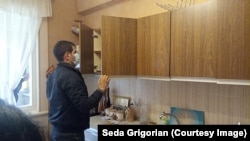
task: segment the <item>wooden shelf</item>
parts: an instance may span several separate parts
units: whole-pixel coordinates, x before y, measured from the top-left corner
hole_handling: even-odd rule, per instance
[[[94,53],[99,54],[101,54],[101,51],[99,49],[98,51],[94,51]]]
[[[94,53],[100,56],[101,56],[101,51],[94,51]]]

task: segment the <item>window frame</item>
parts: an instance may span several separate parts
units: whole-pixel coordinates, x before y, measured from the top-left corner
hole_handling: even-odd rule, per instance
[[[32,115],[35,116],[39,115],[48,114],[49,103],[48,102],[46,95],[46,71],[48,68],[50,63],[49,62],[49,50],[48,31],[48,19],[47,17],[43,17],[42,22],[40,26],[38,38],[37,43],[38,45],[36,49],[36,55],[35,55],[37,58],[36,62],[37,66],[37,72],[36,83],[37,81],[36,87],[37,85],[36,94],[37,98],[33,101],[36,105],[36,107],[28,106],[30,107],[20,107],[20,109],[27,113]]]

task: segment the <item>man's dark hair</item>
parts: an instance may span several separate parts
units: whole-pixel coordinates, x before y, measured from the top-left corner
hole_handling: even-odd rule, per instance
[[[57,61],[61,62],[59,61],[63,61],[63,57],[66,51],[67,52],[71,53],[73,51],[73,47],[71,46],[77,46],[72,42],[64,40],[60,40],[62,41],[58,41],[55,45],[53,51],[54,55],[57,60]]]
[[[39,126],[27,115],[22,111],[13,105],[8,104],[1,99],[0,100],[0,140],[3,141],[43,141],[44,137],[42,133],[42,130],[40,130]]]

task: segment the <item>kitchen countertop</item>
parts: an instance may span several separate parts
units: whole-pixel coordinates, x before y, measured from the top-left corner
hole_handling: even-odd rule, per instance
[[[140,122],[136,120],[132,122],[128,122],[127,120],[120,121],[112,120],[105,119],[107,118],[105,116],[97,115],[95,116],[91,116],[90,119],[90,128],[92,128],[97,129],[98,125],[107,125],[111,124],[126,125],[139,125],[140,123]]]

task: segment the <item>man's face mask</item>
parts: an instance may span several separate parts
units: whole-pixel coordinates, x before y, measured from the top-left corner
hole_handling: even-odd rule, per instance
[[[80,52],[79,45],[77,45],[76,48],[76,53],[74,54],[75,58],[74,64],[77,66],[79,63],[80,65]]]
[[[77,65],[80,63],[80,55],[78,51],[74,54],[75,58],[74,64]]]

